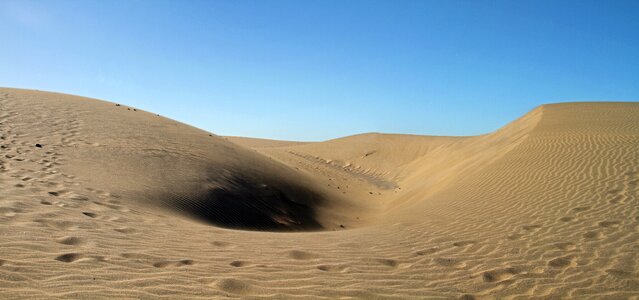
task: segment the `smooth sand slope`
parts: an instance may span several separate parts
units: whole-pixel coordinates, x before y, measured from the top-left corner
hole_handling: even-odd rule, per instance
[[[639,103],[574,103],[543,105],[494,133],[471,137],[444,137],[374,134],[364,134],[317,143],[303,143],[217,136],[133,107],[63,94],[2,88],[0,98],[0,298],[273,298],[277,299],[318,298],[408,299],[435,298],[639,298]]]

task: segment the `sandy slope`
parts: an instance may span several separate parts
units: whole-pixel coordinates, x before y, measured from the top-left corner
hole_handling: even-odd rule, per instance
[[[0,298],[76,297],[81,298],[330,298],[528,298],[571,297],[620,298],[639,297],[639,204],[637,198],[639,179],[639,103],[582,103],[543,105],[494,133],[473,137],[443,137],[365,134],[318,143],[300,143],[238,138],[222,138],[153,114],[106,102],[60,94],[0,88]],[[222,227],[294,232],[241,231]]]
[[[266,148],[277,147],[290,146],[306,144],[309,142],[286,141],[282,140],[275,140],[255,138],[244,137],[230,136],[226,136],[225,139],[240,145],[251,148]]]

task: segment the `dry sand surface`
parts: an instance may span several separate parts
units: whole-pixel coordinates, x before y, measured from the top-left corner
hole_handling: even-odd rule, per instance
[[[1,88],[0,101],[0,298],[169,298],[326,299],[519,298],[639,298],[639,103],[577,103],[542,105],[494,133],[471,137],[445,137],[379,134],[363,134],[313,144],[218,136],[139,109],[97,100],[57,93]]]

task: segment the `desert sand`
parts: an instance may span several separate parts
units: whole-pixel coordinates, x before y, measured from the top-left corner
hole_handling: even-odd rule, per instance
[[[57,93],[1,88],[0,101],[0,298],[127,298],[358,299],[489,298],[512,299],[545,298],[639,298],[639,103],[569,103],[542,105],[493,133],[468,138],[368,133],[315,143],[305,143],[219,136],[158,115],[121,104]]]

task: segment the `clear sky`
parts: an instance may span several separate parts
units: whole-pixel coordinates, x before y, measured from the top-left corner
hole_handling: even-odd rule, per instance
[[[639,1],[455,1],[301,1],[128,1],[0,1],[0,86],[37,89],[75,94],[118,102],[154,112],[218,134],[299,140],[321,140],[370,131],[440,135],[474,135],[493,131],[543,103],[570,101],[639,101]]]

